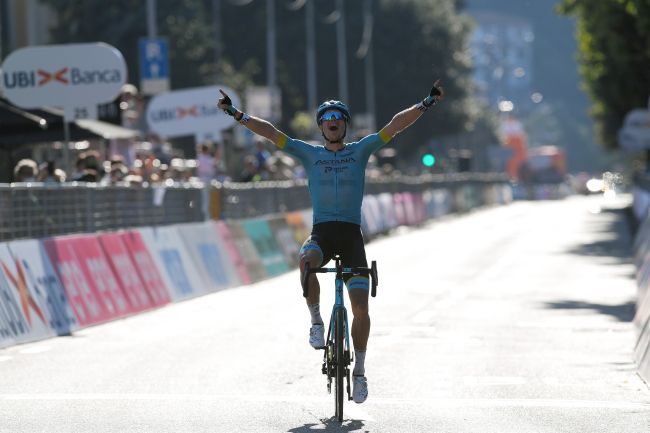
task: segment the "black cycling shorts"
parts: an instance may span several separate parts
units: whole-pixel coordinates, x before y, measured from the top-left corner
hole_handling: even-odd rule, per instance
[[[363,237],[360,225],[352,223],[334,221],[314,224],[310,237],[304,242],[300,251],[301,257],[306,251],[314,249],[320,250],[322,256],[322,260],[318,267],[324,266],[337,254],[341,257],[342,265],[346,267],[367,267],[367,263]]]

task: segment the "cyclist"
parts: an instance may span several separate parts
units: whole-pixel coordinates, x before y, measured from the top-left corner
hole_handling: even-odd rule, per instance
[[[418,103],[396,114],[388,124],[378,132],[367,136],[356,142],[343,143],[351,117],[348,106],[342,102],[334,100],[323,102],[317,109],[316,120],[324,140],[324,145],[314,146],[300,140],[290,138],[267,121],[247,114],[232,106],[232,102],[228,95],[221,90],[222,97],[218,101],[218,107],[253,132],[270,140],[280,149],[297,158],[303,165],[308,177],[313,210],[313,227],[311,235],[303,244],[300,251],[300,268],[302,274],[306,262],[313,266],[324,266],[335,254],[339,254],[345,267],[367,267],[364,244],[360,226],[365,174],[365,169],[370,155],[392,139],[397,134],[412,124],[429,108],[444,97],[444,92],[437,79],[428,96]],[[363,403],[369,395],[364,365],[370,326],[368,310],[369,278],[363,275],[345,275],[353,316],[351,331],[356,359],[353,371],[353,398],[356,403]],[[324,326],[319,309],[320,288],[315,274],[310,274],[308,282],[309,287],[307,302],[311,317],[309,344],[318,350],[324,346]]]

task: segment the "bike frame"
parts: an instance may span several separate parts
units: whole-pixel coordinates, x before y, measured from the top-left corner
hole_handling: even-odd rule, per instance
[[[335,320],[334,322],[335,314],[338,310],[342,310],[345,323],[345,344],[347,348],[350,348],[350,342],[348,321],[343,292],[344,282],[343,277],[343,273],[349,273],[353,272],[353,268],[345,268],[341,266],[341,260],[337,256],[336,261],[336,268],[322,268],[316,272],[329,273],[336,273],[335,282],[335,300],[330,318],[330,321],[327,340],[334,332]],[[353,361],[352,353],[351,351],[350,361]]]

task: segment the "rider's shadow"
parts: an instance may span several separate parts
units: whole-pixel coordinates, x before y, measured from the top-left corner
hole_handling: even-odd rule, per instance
[[[363,421],[357,420],[345,420],[341,423],[334,417],[327,419],[321,419],[322,423],[321,424],[311,423],[298,427],[287,430],[288,433],[311,433],[316,431],[321,432],[350,432],[369,433],[369,430],[361,430],[364,426]],[[324,425],[326,429],[322,429]]]

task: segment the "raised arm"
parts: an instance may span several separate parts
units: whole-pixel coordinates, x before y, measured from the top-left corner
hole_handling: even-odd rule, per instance
[[[286,135],[277,129],[274,125],[267,121],[244,113],[233,106],[232,101],[226,93],[220,89],[222,96],[218,101],[217,106],[227,114],[234,117],[241,124],[253,132],[268,139],[278,146],[281,146],[286,140]]]
[[[423,101],[404,110],[396,114],[392,119],[380,132],[381,135],[389,139],[393,137],[411,125],[427,110],[438,102],[444,99],[444,91],[440,84],[439,78],[434,84],[428,96]]]

